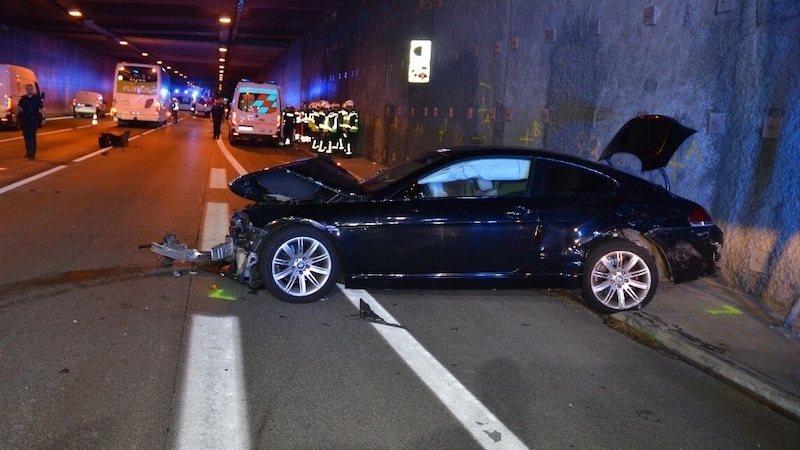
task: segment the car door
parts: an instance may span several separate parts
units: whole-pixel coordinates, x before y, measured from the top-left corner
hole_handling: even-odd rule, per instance
[[[494,156],[457,162],[418,179],[399,192],[379,207],[372,235],[379,236],[382,258],[374,263],[372,269],[383,274],[410,274],[433,277],[452,276],[505,277],[517,272],[533,249],[536,237],[537,218],[536,211],[531,208],[527,188],[531,160],[524,158],[504,158]]]
[[[594,238],[597,232],[605,231],[610,220],[609,216],[614,199],[614,192],[617,186],[616,181],[606,175],[575,164],[544,158],[536,158],[532,178],[533,207],[538,211],[539,226],[536,244],[536,257],[529,261],[530,271],[542,277],[554,278],[572,278],[582,273],[583,249],[582,244]]]

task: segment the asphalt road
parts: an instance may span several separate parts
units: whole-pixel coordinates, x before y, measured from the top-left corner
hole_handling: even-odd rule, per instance
[[[0,131],[0,339],[0,397],[3,401],[0,441],[1,449],[99,448],[120,449],[247,449],[694,448],[796,448],[800,426],[691,366],[638,343],[611,328],[568,292],[539,290],[338,290],[326,300],[307,305],[284,304],[263,291],[253,291],[208,268],[161,261],[145,247],[172,232],[189,246],[205,245],[224,234],[227,213],[247,203],[220,186],[218,180],[309,154],[301,149],[231,144],[211,139],[211,121],[187,116],[177,124],[155,129],[133,128],[129,147],[100,150],[96,138],[101,130],[120,131],[108,118],[93,128],[87,119],[52,120],[40,131],[38,160],[27,161],[18,132]],[[375,316],[360,317],[358,306],[363,299]]]

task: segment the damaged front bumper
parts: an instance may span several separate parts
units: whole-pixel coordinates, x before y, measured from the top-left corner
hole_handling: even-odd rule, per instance
[[[225,242],[214,247],[209,251],[200,251],[196,249],[192,249],[180,242],[174,234],[167,234],[161,243],[153,242],[150,247],[152,252],[174,260],[203,264],[225,264],[230,263],[235,253],[235,245],[232,238],[226,237]]]
[[[224,242],[214,247],[209,251],[201,251],[191,248],[180,242],[174,234],[170,233],[166,235],[161,243],[153,242],[150,247],[151,251],[159,255],[172,260],[194,263],[207,266],[227,266],[224,273],[237,281],[254,289],[260,287],[260,277],[257,269],[258,255],[255,250],[258,245],[252,245],[253,241],[242,241],[242,234],[237,232],[238,240],[228,235]],[[251,229],[247,235],[254,239],[261,234]],[[233,226],[232,230],[242,231],[241,223],[237,221],[237,226]],[[246,248],[241,247],[243,243],[249,243]],[[256,243],[261,241],[256,239]]]

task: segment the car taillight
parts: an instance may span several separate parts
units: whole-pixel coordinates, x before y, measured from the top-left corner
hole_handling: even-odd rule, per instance
[[[710,216],[703,208],[698,206],[691,210],[688,216],[688,220],[691,226],[704,226],[713,225],[713,221]]]

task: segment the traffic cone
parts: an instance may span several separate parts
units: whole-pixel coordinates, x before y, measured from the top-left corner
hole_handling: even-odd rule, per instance
[[[92,117],[92,125],[94,126],[98,125],[97,115],[95,112]]]

